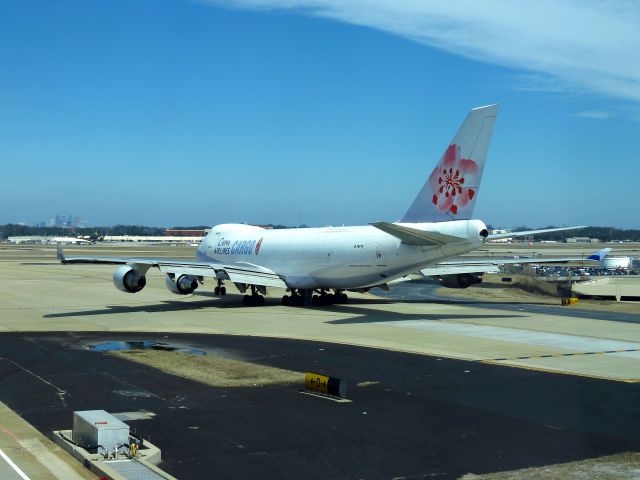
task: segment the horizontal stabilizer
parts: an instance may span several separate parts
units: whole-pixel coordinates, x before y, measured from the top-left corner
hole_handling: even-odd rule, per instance
[[[532,235],[559,231],[570,230],[586,228],[585,226],[575,226],[571,227],[563,227],[543,229],[525,231],[504,233],[498,234],[492,234],[488,235],[487,240],[490,240],[508,238]]]
[[[448,235],[437,232],[430,232],[386,222],[374,222],[369,224],[401,240],[405,244],[410,245],[433,246],[438,246],[449,243],[464,241],[464,238]]]

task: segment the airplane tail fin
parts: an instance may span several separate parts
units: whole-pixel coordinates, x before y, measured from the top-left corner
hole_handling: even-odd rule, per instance
[[[497,113],[498,103],[472,109],[412,204],[400,221],[402,223],[436,222],[454,220],[466,220],[472,218],[474,208]]]
[[[61,243],[57,243],[56,250],[57,255],[56,255],[58,260],[62,263],[65,263],[66,259],[65,256]]]
[[[607,256],[612,249],[613,248],[604,248],[586,258],[590,260],[601,261]]]

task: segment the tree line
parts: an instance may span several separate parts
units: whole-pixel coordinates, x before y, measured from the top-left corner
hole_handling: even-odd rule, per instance
[[[78,227],[48,227],[30,226],[15,224],[0,225],[0,239],[16,236],[92,236],[115,235],[148,236],[163,236],[167,227],[154,227],[139,225],[120,225],[82,228]],[[561,242],[570,237],[581,237],[598,238],[601,242],[616,241],[627,241],[640,242],[640,229],[622,229],[611,227],[600,227],[590,226],[582,229],[539,234],[535,236],[536,241],[554,241]],[[187,230],[203,230],[210,227],[199,225],[200,226],[172,227],[172,229]],[[280,224],[265,224],[264,227],[276,229],[289,228],[293,227]],[[533,230],[527,226],[517,226],[513,231]],[[304,224],[294,228],[309,228]],[[544,228],[554,228],[552,225]]]
[[[31,226],[16,224],[5,224],[0,227],[0,239],[5,239],[15,236],[98,236],[111,235],[120,236],[124,235],[135,236],[162,236],[168,227],[154,227],[139,225],[124,225],[102,226],[82,228],[80,227],[49,227]],[[171,227],[171,229],[184,230],[203,230],[209,228],[209,226],[197,225],[199,226]],[[279,224],[268,224],[263,226],[268,228],[279,229],[292,227]],[[301,225],[293,228],[304,228],[308,225]]]

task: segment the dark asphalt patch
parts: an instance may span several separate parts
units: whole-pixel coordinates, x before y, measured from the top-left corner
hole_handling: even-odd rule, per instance
[[[219,335],[165,335],[171,342],[279,368],[313,371],[346,379],[351,403],[336,403],[298,393],[298,385],[249,388],[213,388],[109,355],[86,350],[85,345],[108,340],[139,341],[150,338],[150,334],[110,334],[1,334],[0,345],[0,399],[48,437],[53,429],[71,428],[73,410],[103,409],[113,412],[147,411],[157,414],[152,420],[128,422],[133,429],[163,448],[163,468],[178,478],[370,478],[417,477],[438,474],[438,478],[454,478],[468,472],[481,473],[559,463],[640,449],[640,385],[522,370],[455,360],[315,342]],[[65,391],[66,406],[60,401],[58,389]],[[20,364],[31,374],[7,360]]]

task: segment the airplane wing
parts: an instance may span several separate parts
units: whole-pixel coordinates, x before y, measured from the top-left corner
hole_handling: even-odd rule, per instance
[[[563,227],[543,229],[525,231],[515,232],[496,234],[489,234],[486,238],[486,240],[492,240],[506,238],[516,237],[520,236],[524,236],[561,231],[578,229],[587,228],[584,226],[574,226],[570,227]]]
[[[286,284],[278,274],[261,266],[247,263],[236,263],[228,264],[166,259],[168,258],[136,258],[114,257],[84,257],[78,256],[66,257],[60,244],[58,244],[57,257],[63,264],[99,264],[122,265],[131,265],[144,272],[154,266],[164,273],[172,273],[176,275],[188,275],[219,278],[236,283],[257,285],[280,288],[287,288]]]
[[[425,276],[437,276],[467,273],[498,273],[500,266],[512,264],[533,264],[550,263],[559,264],[573,262],[589,261],[598,262],[605,258],[612,249],[610,248],[604,248],[587,257],[553,258],[549,257],[539,258],[530,257],[524,258],[508,258],[469,260],[465,260],[445,262],[429,267],[420,270],[419,273]]]

